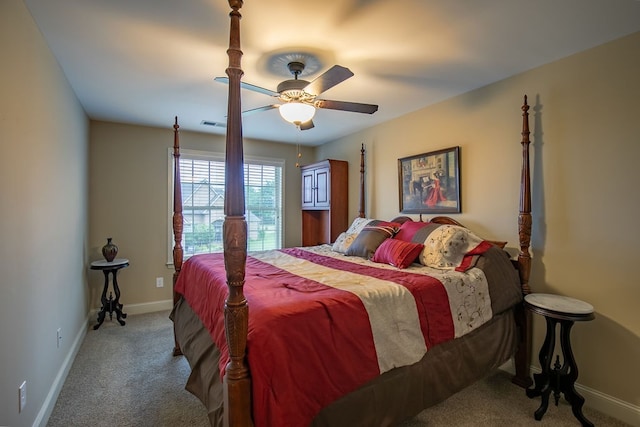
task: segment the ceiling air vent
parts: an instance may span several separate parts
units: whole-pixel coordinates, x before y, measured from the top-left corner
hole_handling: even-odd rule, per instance
[[[216,122],[204,120],[202,120],[201,123],[202,125],[215,127],[226,128],[226,123]]]

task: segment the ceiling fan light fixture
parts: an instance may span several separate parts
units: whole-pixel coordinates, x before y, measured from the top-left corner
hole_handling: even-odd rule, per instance
[[[280,105],[279,112],[283,119],[294,124],[299,125],[308,121],[312,119],[315,113],[316,108],[312,105],[295,101],[293,101]]]

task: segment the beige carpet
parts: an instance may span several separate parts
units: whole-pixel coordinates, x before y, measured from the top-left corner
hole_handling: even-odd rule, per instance
[[[106,320],[97,331],[89,330],[69,374],[48,423],[48,427],[91,426],[154,426],[208,426],[205,410],[200,401],[183,389],[189,373],[189,365],[183,357],[173,357],[171,353],[173,343],[172,324],[166,311],[127,317],[127,325],[122,327],[115,321]],[[539,405],[539,399],[528,399],[522,389],[510,383],[508,374],[498,371],[454,396],[446,401],[424,411],[414,418],[403,423],[398,427],[485,426],[536,426],[581,426],[574,417],[569,406],[563,399],[558,407],[551,404],[542,421],[538,422],[533,419],[533,413]],[[584,414],[597,426],[623,427],[625,424],[585,407]]]

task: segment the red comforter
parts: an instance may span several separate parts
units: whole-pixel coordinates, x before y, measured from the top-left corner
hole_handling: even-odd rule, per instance
[[[244,291],[249,305],[249,326],[247,351],[252,380],[253,415],[256,426],[306,426],[323,407],[384,372],[398,366],[417,362],[429,348],[459,335],[456,324],[461,315],[452,303],[451,291],[439,280],[428,275],[329,256],[299,248],[255,254],[247,259]],[[222,373],[228,360],[228,351],[224,333],[224,302],[228,293],[222,254],[193,256],[184,265],[175,288],[182,295],[207,328],[222,354],[219,366]],[[485,322],[492,315],[484,302]],[[466,313],[468,304],[466,295],[460,304]]]

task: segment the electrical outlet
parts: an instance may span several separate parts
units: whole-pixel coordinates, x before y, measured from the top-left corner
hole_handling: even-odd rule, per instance
[[[19,388],[19,412],[22,412],[26,406],[27,400],[27,398],[26,381],[23,381]]]
[[[56,344],[57,342],[57,348],[60,348],[62,340],[61,328],[58,328],[57,331],[57,339]]]
[[[164,286],[163,279],[163,277],[157,277],[156,280],[156,287],[161,288]]]

